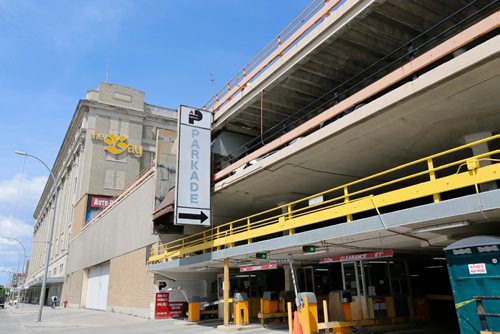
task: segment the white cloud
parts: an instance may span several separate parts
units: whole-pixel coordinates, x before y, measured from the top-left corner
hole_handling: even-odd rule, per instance
[[[15,209],[18,208],[26,208],[34,211],[36,204],[37,204],[44,187],[47,180],[47,176],[41,176],[29,177],[23,174],[18,174],[10,179],[0,181],[0,210],[2,210],[4,215],[11,214],[16,214]],[[11,212],[5,212],[7,208]]]
[[[13,217],[5,216],[0,215],[0,229],[1,233],[0,237],[23,238],[30,238],[33,233],[33,226]],[[11,244],[11,242],[7,240],[7,241],[3,240],[0,244]]]
[[[4,272],[11,273],[13,272],[13,269],[9,267],[5,266],[0,266],[0,272]]]

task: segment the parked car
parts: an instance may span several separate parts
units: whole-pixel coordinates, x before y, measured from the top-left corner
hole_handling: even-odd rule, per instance
[[[4,297],[2,296],[0,296],[0,308],[1,308],[3,309],[5,305],[4,303],[5,303]]]

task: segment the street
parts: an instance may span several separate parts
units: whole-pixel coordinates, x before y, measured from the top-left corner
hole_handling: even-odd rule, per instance
[[[198,324],[192,324],[179,320],[165,320],[153,321],[142,318],[109,312],[70,308],[55,308],[45,307],[43,311],[42,322],[36,322],[38,309],[38,305],[24,304],[17,308],[6,305],[5,309],[0,309],[0,315],[1,333],[15,334],[20,333],[105,333],[113,334],[134,333],[174,333],[197,334],[202,333],[213,334],[226,332],[215,328],[223,322],[215,320],[202,322]],[[267,328],[258,327],[244,330],[245,333],[254,334],[278,334],[289,333],[285,324],[272,325]],[[423,328],[388,332],[392,334],[455,334],[451,331],[446,333],[438,329]]]

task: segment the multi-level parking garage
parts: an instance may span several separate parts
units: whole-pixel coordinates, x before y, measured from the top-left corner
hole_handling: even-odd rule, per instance
[[[432,316],[436,319],[454,318],[454,308],[441,249],[455,240],[479,234],[499,235],[500,205],[498,154],[500,123],[498,87],[500,70],[498,28],[500,21],[497,1],[395,1],[332,1],[315,1],[290,25],[209,101],[205,107],[214,113],[213,131],[214,153],[213,196],[214,228],[153,248],[150,271],[181,281],[193,273],[220,274],[224,265],[232,270],[231,291],[248,291],[252,297],[261,297],[263,290],[291,290],[290,266],[280,264],[291,259],[296,266],[299,290],[314,292],[320,298],[332,300],[332,291],[350,290],[354,296],[353,311],[358,318]],[[245,276],[237,273],[239,267],[262,264],[255,256],[258,251],[279,264],[277,271],[259,272]],[[350,255],[389,251],[390,257],[363,261]],[[316,253],[303,252],[303,245],[316,246]],[[218,294],[219,280],[205,295]],[[373,306],[384,299],[384,308]]]

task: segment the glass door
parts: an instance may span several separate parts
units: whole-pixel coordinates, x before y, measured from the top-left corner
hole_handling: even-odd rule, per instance
[[[368,314],[367,301],[366,291],[365,270],[364,265],[362,261],[356,261],[354,262],[342,262],[342,268],[343,286],[344,290],[350,290],[354,298],[358,300],[360,312],[364,313],[366,319]]]
[[[312,267],[303,267],[298,270],[298,276],[299,292],[315,292],[314,289],[315,286],[314,281],[314,272]]]

